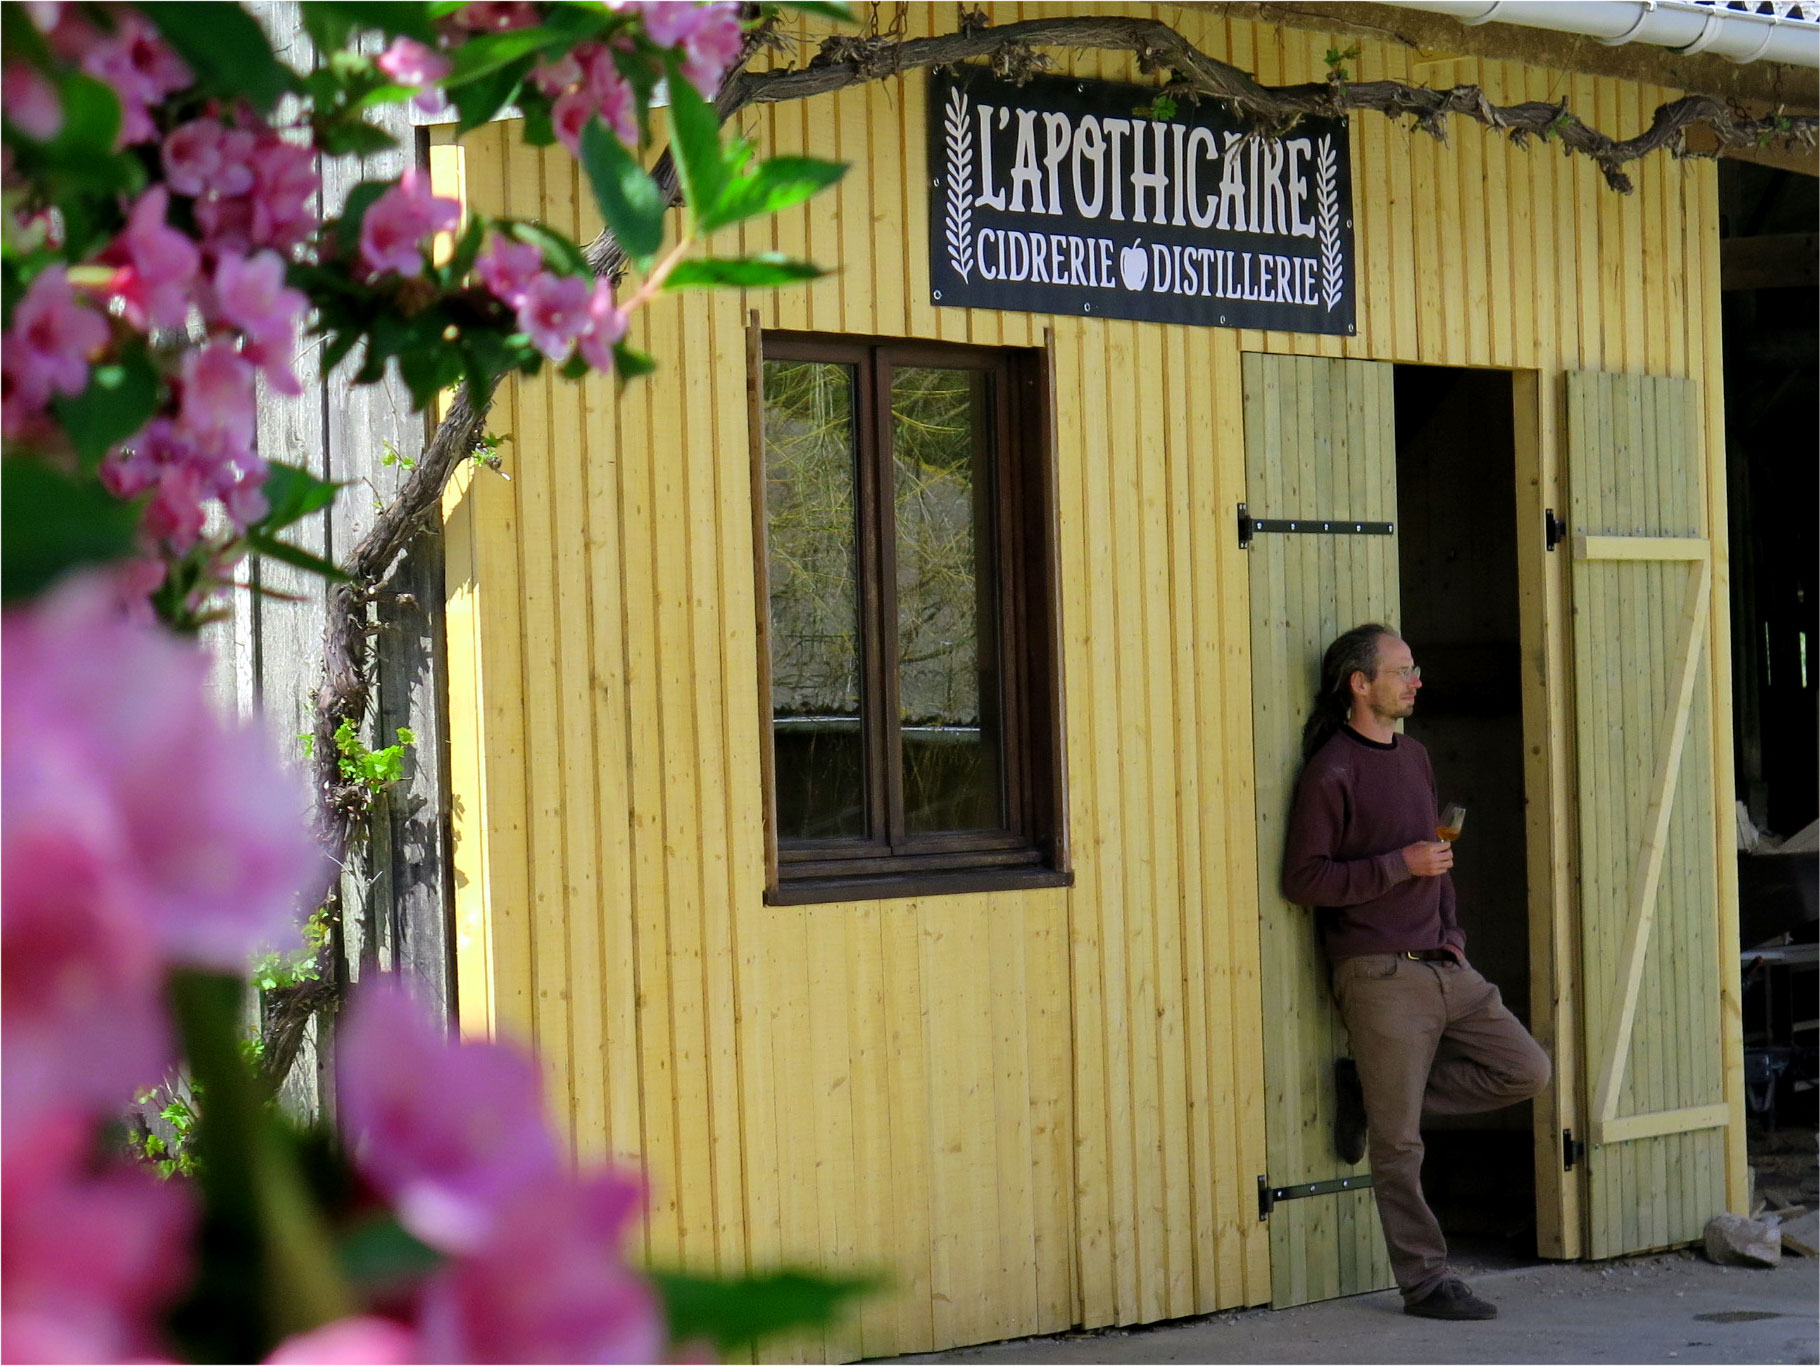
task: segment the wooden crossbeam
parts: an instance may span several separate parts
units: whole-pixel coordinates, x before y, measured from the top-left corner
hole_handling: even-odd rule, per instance
[[[1620,1131],[1616,1112],[1627,1063],[1671,815],[1689,723],[1698,664],[1704,639],[1711,579],[1710,561],[1703,552],[1700,556],[1586,556],[1582,558],[1685,558],[1694,560],[1685,598],[1678,654],[1680,669],[1667,722],[1666,743],[1660,748],[1650,804],[1645,815],[1645,835],[1633,874],[1629,924],[1622,960],[1623,999],[1615,1027],[1610,1035],[1594,1096],[1595,1142],[1600,1134]],[[1604,541],[1624,538],[1587,538]]]
[[[1680,538],[1576,534],[1574,538],[1574,556],[1575,560],[1626,561],[1684,561],[1703,560],[1708,557],[1708,541],[1698,538]]]

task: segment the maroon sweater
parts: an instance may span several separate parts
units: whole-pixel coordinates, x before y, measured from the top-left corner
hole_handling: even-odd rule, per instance
[[[1451,876],[1413,877],[1400,853],[1410,843],[1434,840],[1437,822],[1435,781],[1425,746],[1403,734],[1382,745],[1343,725],[1307,762],[1299,780],[1287,834],[1282,880],[1283,894],[1293,903],[1315,907],[1323,945],[1329,959],[1446,947],[1463,955],[1465,937],[1456,920]]]

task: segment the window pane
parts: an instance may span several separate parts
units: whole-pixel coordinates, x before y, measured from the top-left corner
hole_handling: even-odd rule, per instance
[[[991,566],[988,378],[978,371],[910,366],[892,372],[891,397],[898,617],[900,727],[906,829],[911,833],[1004,828],[1005,823],[993,621],[994,579]]]
[[[777,824],[779,840],[867,835],[856,548],[856,480],[852,368],[837,364],[800,361],[769,361],[764,364],[764,426]]]

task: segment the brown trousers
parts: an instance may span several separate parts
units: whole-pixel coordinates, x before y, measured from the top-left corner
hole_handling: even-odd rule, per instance
[[[1424,1199],[1420,1177],[1424,1148],[1420,1130],[1422,1116],[1490,1111],[1536,1095],[1547,1085],[1551,1070],[1547,1055],[1502,1002],[1498,989],[1469,966],[1421,961],[1385,954],[1347,958],[1334,965],[1333,991],[1350,1036],[1365,1103],[1374,1191],[1394,1275],[1406,1299],[1422,1299],[1447,1276],[1446,1245],[1440,1226]]]

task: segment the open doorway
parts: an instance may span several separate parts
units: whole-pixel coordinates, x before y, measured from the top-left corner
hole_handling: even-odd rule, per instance
[[[1453,876],[1471,961],[1499,989],[1512,1012],[1529,1025],[1530,970],[1512,376],[1506,372],[1398,365],[1395,374],[1400,627],[1424,670],[1420,704],[1405,729],[1429,748],[1441,803],[1461,803],[1468,809]],[[1499,1112],[1433,1121],[1425,1127],[1424,1189],[1458,1261],[1487,1267],[1531,1260],[1536,1256],[1536,1197],[1532,1157],[1532,1107],[1528,1102]]]

